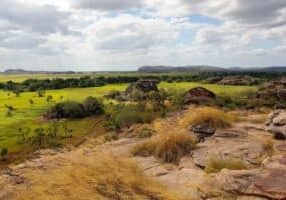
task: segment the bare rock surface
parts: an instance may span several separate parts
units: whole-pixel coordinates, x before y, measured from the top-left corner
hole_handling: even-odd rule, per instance
[[[267,198],[268,199],[286,199],[286,189],[285,191],[286,185],[286,155],[281,155],[269,159],[265,161],[260,169],[247,170],[239,171],[223,170],[220,174],[218,174],[216,178],[218,183],[221,183],[221,188],[226,191],[230,192],[234,192],[241,195],[250,195]]]
[[[230,158],[236,158],[245,161],[248,165],[257,166],[259,163],[259,159],[263,156],[264,152],[264,148],[262,142],[253,138],[240,130],[230,129],[222,130],[217,132],[213,138],[208,138],[205,142],[198,144],[198,148],[193,151],[193,156],[195,164],[201,168],[205,168],[207,162],[211,157]]]
[[[266,124],[267,128],[267,132],[268,131],[272,133],[273,133],[276,139],[286,139],[286,110],[277,110],[268,115]]]

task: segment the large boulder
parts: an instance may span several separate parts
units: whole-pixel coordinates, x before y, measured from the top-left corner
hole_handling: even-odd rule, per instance
[[[206,139],[204,138],[211,137],[216,132],[216,128],[214,128],[211,126],[207,124],[201,124],[199,125],[193,125],[190,127],[190,131],[192,131],[197,137],[199,141],[200,142],[202,142]]]
[[[158,89],[157,84],[158,86],[158,81],[156,80],[141,80],[137,81],[138,82],[132,84],[128,87],[127,88],[125,92],[127,94],[129,94],[135,91],[135,90],[146,93],[153,91],[158,91]]]
[[[140,80],[135,83],[130,84],[125,91],[125,92],[122,93],[121,98],[124,100],[131,100],[135,98],[138,98],[142,100],[147,98],[149,92],[158,92],[158,85],[159,81],[155,80]]]
[[[277,139],[286,139],[286,110],[278,110],[273,112],[268,116],[266,124],[266,130],[274,134],[274,137]]]
[[[198,87],[191,89],[187,92],[186,92],[184,100],[185,104],[192,104],[190,103],[198,104],[202,104],[212,102],[214,99],[215,101],[216,95],[214,93],[202,87]]]

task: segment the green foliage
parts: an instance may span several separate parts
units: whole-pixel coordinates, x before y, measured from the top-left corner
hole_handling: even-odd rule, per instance
[[[50,108],[44,116],[50,119],[53,119],[58,118],[56,119],[66,118],[70,118],[72,119],[77,118],[81,118],[85,116],[83,105],[77,102],[73,101],[68,101],[64,102],[58,103]]]
[[[106,94],[105,97],[105,98],[110,99],[117,100],[118,101],[122,101],[123,100],[121,96],[121,92],[117,90],[112,90]]]
[[[6,157],[8,154],[8,149],[6,148],[2,148],[0,154],[2,158]]]
[[[107,106],[106,111],[108,119],[108,126],[113,129],[117,130],[125,127],[129,127],[133,125],[133,124],[142,123],[149,123],[155,118],[155,114],[153,111],[149,111],[145,109],[144,105],[138,104],[125,104],[121,103],[123,104],[111,104]]]
[[[150,123],[154,118],[154,114],[149,112],[130,111],[129,111],[126,112],[118,113],[114,121],[117,127],[123,128],[124,127],[129,127],[133,125],[133,124],[142,123]]]
[[[49,94],[46,98],[46,101],[48,104],[52,102],[51,101],[53,100],[53,97],[50,95]]]
[[[38,97],[44,97],[46,92],[44,90],[38,89],[37,92]]]
[[[103,103],[97,99],[93,97],[88,97],[82,102],[84,103],[79,103],[75,101],[67,101],[58,103],[53,106],[46,112],[45,117],[49,118],[50,119],[59,119],[63,118],[74,119],[97,115],[103,113]]]
[[[95,115],[103,113],[103,102],[100,100],[94,97],[87,97],[83,102],[83,107],[86,115],[91,116],[91,115]]]

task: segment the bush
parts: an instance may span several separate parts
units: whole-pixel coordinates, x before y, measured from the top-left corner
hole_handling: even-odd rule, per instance
[[[2,160],[6,160],[6,156],[8,155],[8,149],[6,148],[2,148],[0,153],[1,157]]]
[[[178,164],[182,157],[188,155],[195,146],[195,143],[193,138],[190,134],[183,131],[173,130],[169,128],[162,128],[159,134],[154,136],[148,140],[142,143],[135,146],[132,150],[132,155],[143,156],[150,156],[152,155],[163,160],[164,162]]]
[[[125,111],[127,112],[122,112],[117,114],[115,118],[115,122],[116,126],[120,128],[129,127],[133,125],[133,124],[142,123],[149,123],[155,118],[154,114],[149,112],[131,111]]]
[[[121,92],[117,90],[113,90],[111,91],[107,94],[105,96],[106,98],[115,100],[120,101],[122,100],[121,96]]]
[[[210,107],[201,107],[197,108],[190,108],[181,121],[180,124],[186,127],[189,127],[193,125],[200,125],[204,124],[214,128],[226,128],[231,126],[233,119],[231,115],[219,109]]]
[[[84,100],[83,104],[84,110],[87,115],[94,115],[101,114],[103,111],[103,105],[102,101],[100,101],[97,99],[93,97],[88,97]]]
[[[100,101],[93,97],[87,97],[82,104],[74,101],[67,101],[58,103],[50,108],[45,115],[46,118],[52,119],[71,118],[69,119],[81,118],[94,115],[101,114],[103,111],[103,105]]]
[[[57,119],[66,118],[80,118],[85,116],[84,107],[79,103],[72,101],[68,101],[64,102],[58,103],[50,108],[46,114],[46,117],[50,119],[59,118]]]
[[[232,158],[223,158],[213,157],[209,159],[206,165],[205,171],[208,173],[215,173],[219,172],[223,169],[238,170],[248,169],[245,163],[241,160]]]
[[[152,111],[149,111],[145,109],[145,105],[141,104],[125,104],[121,103],[123,104],[110,104],[106,106],[106,113],[108,118],[107,125],[109,127],[114,130],[117,130],[125,127],[129,127],[137,123],[149,123],[154,120],[156,114]]]

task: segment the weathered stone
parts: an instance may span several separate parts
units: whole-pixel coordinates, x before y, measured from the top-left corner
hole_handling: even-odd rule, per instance
[[[274,134],[274,137],[277,139],[286,139],[286,111],[284,110],[277,110],[279,111],[275,111],[268,116],[266,124],[266,130]]]
[[[219,83],[219,84],[226,85],[252,85],[257,84],[260,80],[256,78],[254,78],[250,76],[226,76],[228,77],[224,77]]]
[[[204,138],[212,136],[215,133],[216,129],[212,127],[207,124],[202,124],[200,125],[193,125],[190,127],[190,131],[191,131],[196,134],[199,140],[202,141],[204,140]]]
[[[270,99],[271,100],[276,100],[280,102],[282,102],[286,101],[286,78],[282,78],[282,79],[276,81],[272,81],[267,84],[262,88],[260,90],[257,95],[257,97],[261,99],[266,100],[266,101]]]
[[[197,88],[190,89],[185,95],[185,104],[195,103],[196,104],[201,104],[213,101],[216,97],[216,95],[212,92],[202,87],[195,87]]]
[[[262,142],[258,141],[251,137],[247,137],[247,133],[242,133],[239,130],[236,134],[234,129],[229,131],[229,134],[227,134],[227,129],[223,134],[217,133],[222,136],[208,138],[204,142],[197,145],[198,148],[194,149],[192,153],[193,158],[196,165],[204,169],[208,161],[212,157],[219,157],[223,159],[226,158],[233,158],[241,160],[248,164],[250,166],[259,166],[259,158],[265,154],[265,151]],[[231,137],[223,137],[229,135]],[[219,129],[217,132],[222,132]],[[214,136],[218,135],[215,132]]]
[[[271,158],[263,164],[261,169],[246,170],[238,171],[228,170],[224,170],[219,174],[217,176],[217,182],[221,184],[221,188],[226,191],[230,192],[234,192],[240,195],[256,196],[260,197],[264,197],[268,199],[282,200],[286,199],[286,189],[285,191],[286,185],[286,162],[281,164],[281,156],[276,156],[278,157]]]
[[[127,88],[125,92],[126,94],[130,94],[136,90],[146,93],[152,91],[158,91],[158,89],[157,84],[158,86],[158,81],[156,80],[141,80],[137,81],[138,82],[132,84],[128,87]]]

